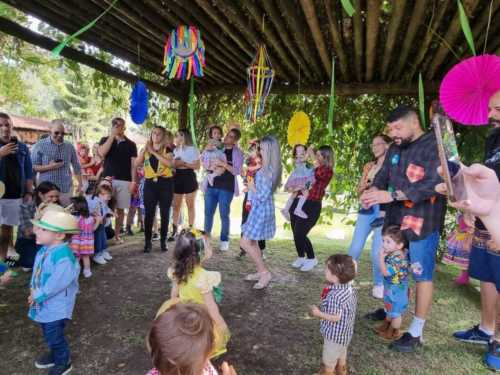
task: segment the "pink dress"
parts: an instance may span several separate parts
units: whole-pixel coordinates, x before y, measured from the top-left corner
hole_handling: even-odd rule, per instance
[[[207,364],[204,369],[202,373],[199,375],[218,375],[218,373],[215,368],[214,368],[210,362],[207,362]],[[159,371],[155,368],[151,369],[146,375],[161,375]]]
[[[83,255],[94,255],[94,231],[95,219],[92,215],[87,218],[80,216],[78,219],[78,224],[80,232],[72,237],[71,246],[75,256],[79,257]]]

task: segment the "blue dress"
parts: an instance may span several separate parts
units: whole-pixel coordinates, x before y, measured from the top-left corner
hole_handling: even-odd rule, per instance
[[[242,235],[251,240],[268,240],[274,237],[276,231],[275,214],[275,209],[272,188],[272,178],[266,175],[260,170],[256,173],[255,180],[256,193],[255,191],[252,195],[252,206],[247,220],[242,227]]]

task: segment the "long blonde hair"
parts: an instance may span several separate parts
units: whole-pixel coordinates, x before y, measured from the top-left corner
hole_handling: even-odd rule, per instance
[[[274,193],[278,186],[280,185],[282,172],[281,157],[279,144],[276,138],[268,135],[262,138],[260,142],[260,150],[262,161],[262,171],[267,174],[271,176],[272,180],[272,192]]]

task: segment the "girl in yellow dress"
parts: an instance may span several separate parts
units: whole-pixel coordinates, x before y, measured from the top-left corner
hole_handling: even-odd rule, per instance
[[[221,315],[217,304],[223,296],[220,288],[221,280],[220,272],[204,270],[201,263],[212,256],[212,250],[207,238],[197,231],[192,230],[183,230],[178,237],[175,247],[173,256],[175,262],[173,266],[168,269],[167,274],[172,281],[171,298],[164,303],[158,311],[157,316],[167,310],[176,303],[181,302],[192,302],[205,305],[209,313],[215,324],[215,347],[211,357],[212,358],[219,356],[227,351],[226,346],[230,337],[230,333],[226,323]]]

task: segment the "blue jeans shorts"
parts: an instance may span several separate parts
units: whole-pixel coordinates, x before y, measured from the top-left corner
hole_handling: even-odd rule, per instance
[[[430,234],[422,240],[410,241],[409,246],[410,269],[414,280],[417,282],[424,281],[432,281],[436,262],[436,255],[439,242],[439,232],[437,231]]]
[[[496,249],[494,244],[490,242],[491,238],[488,231],[476,229],[473,240],[471,251],[469,258],[469,274],[471,277],[481,281],[495,284],[497,290],[500,294],[500,249]]]
[[[409,299],[409,294],[408,281],[400,284],[391,284],[384,281],[384,295],[383,299],[386,313],[389,318],[393,319],[402,316],[408,307]]]

